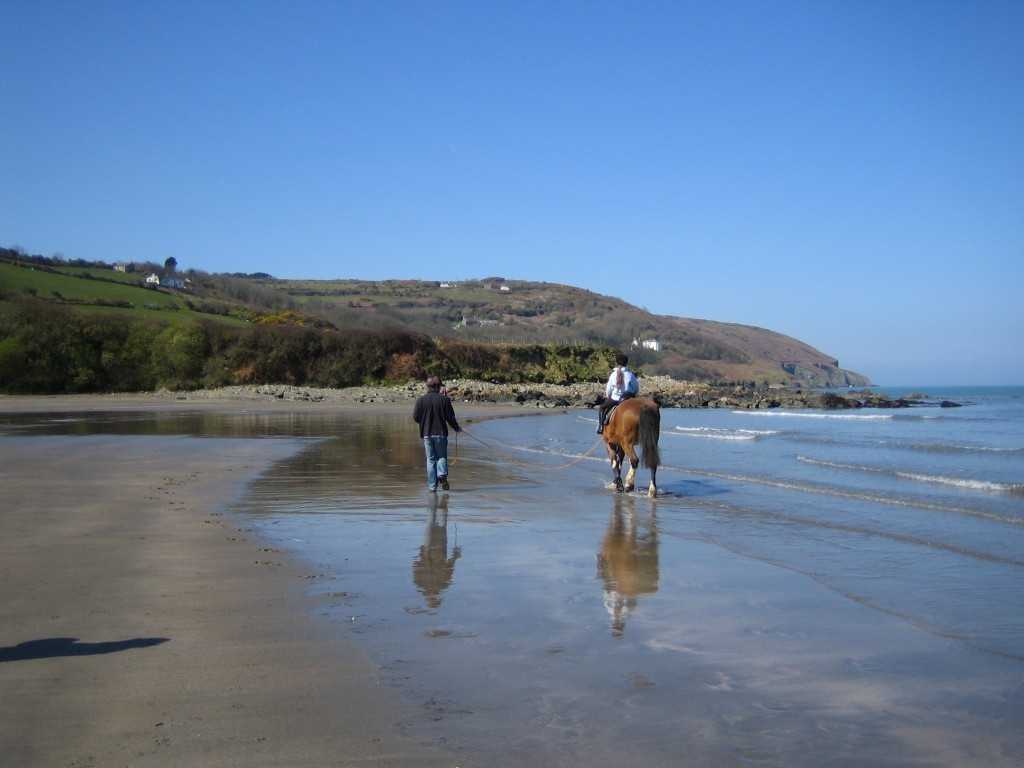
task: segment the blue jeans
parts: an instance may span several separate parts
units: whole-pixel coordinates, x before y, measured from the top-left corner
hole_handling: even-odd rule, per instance
[[[448,441],[447,436],[429,436],[423,438],[426,460],[428,487],[430,491],[436,491],[439,480],[447,479],[448,471],[447,449]]]

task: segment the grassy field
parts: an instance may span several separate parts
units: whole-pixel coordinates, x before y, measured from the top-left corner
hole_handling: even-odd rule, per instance
[[[98,269],[94,267],[82,267],[67,265],[50,268],[62,274],[77,278],[83,278],[96,277],[108,281],[113,281],[138,287],[144,285],[146,274],[139,272],[128,273],[110,269]]]
[[[111,314],[171,324],[178,324],[204,318],[235,326],[247,325],[244,319],[225,316],[213,316],[191,310],[181,294],[141,287],[138,283],[140,275],[128,275],[114,271],[69,267],[54,271],[0,261],[0,294],[32,294],[43,300],[72,304],[84,311]],[[84,276],[88,273],[105,279],[89,279]],[[132,306],[113,306],[121,304]]]

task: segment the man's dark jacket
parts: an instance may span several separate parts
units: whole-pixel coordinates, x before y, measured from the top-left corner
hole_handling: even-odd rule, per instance
[[[449,398],[437,391],[430,391],[418,398],[414,406],[413,419],[420,425],[420,437],[441,436],[447,436],[449,424],[456,431],[462,430],[456,419],[453,407]]]

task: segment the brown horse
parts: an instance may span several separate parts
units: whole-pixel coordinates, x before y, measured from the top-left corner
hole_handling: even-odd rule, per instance
[[[660,459],[658,444],[660,433],[660,407],[654,400],[647,398],[632,398],[624,401],[616,407],[608,424],[604,428],[603,437],[610,457],[616,491],[633,491],[636,471],[641,461],[633,447],[638,444],[642,447],[642,465],[650,469],[651,477],[647,496],[652,498],[657,496],[656,474]],[[623,459],[628,456],[630,464],[624,483],[621,474]]]

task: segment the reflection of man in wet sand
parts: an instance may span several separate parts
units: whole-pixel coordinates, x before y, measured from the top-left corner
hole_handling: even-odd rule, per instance
[[[428,498],[428,521],[424,546],[420,547],[418,555],[413,564],[413,582],[424,597],[428,606],[435,609],[442,603],[440,595],[453,581],[455,562],[461,555],[461,549],[456,545],[448,557],[447,510],[448,496],[443,494],[440,499],[432,493]]]
[[[612,619],[612,630],[614,634],[623,634],[625,627],[625,613],[635,608],[638,596],[656,593],[658,588],[659,570],[657,528],[654,510],[650,513],[645,532],[641,535],[631,498],[625,497],[628,508],[623,514],[623,497],[617,495],[608,528],[601,550],[597,555],[598,567],[598,576],[604,583],[606,607]]]

